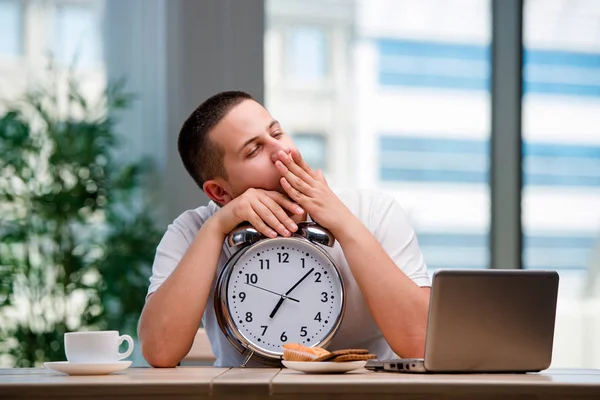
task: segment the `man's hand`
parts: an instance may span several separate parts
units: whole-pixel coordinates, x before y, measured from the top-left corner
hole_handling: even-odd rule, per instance
[[[221,232],[226,235],[242,222],[249,222],[256,229],[263,234],[269,237],[276,237],[278,233],[283,236],[287,237],[297,230],[297,226],[288,215],[285,210],[289,210],[293,214],[301,215],[305,212],[301,207],[282,194],[274,191],[250,188],[227,204],[213,216],[218,225]]]
[[[293,150],[289,155],[282,151],[278,152],[273,158],[282,177],[280,181],[283,188],[291,198],[306,210],[316,222],[328,229],[335,235],[337,230],[342,229],[342,223],[356,219],[343,203],[333,192],[328,185],[321,171],[313,171],[309,165],[304,161],[297,150]]]

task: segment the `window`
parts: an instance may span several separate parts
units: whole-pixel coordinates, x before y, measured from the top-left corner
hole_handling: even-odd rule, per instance
[[[394,195],[409,215],[431,273],[437,268],[487,268],[489,264],[489,157],[490,115],[489,109],[490,67],[490,3],[486,0],[456,1],[440,1],[380,0],[359,2],[357,33],[362,42],[359,48],[357,80],[358,118],[360,149],[367,149],[375,144],[372,155],[363,150],[362,162],[373,171],[363,176],[359,185],[368,185],[370,180],[377,182],[377,186]]]
[[[599,358],[589,350],[594,345],[592,338],[598,335],[599,313],[586,314],[591,300],[600,298],[600,156],[600,37],[596,34],[600,18],[600,2],[593,0],[567,1],[553,1],[551,8],[546,1],[526,0],[524,11],[523,121],[523,192],[522,203],[524,268],[557,270],[560,274],[559,311],[557,316],[555,342],[555,362],[562,366],[583,367],[597,365]]]
[[[0,0],[0,56],[7,55],[17,55],[22,53],[22,39],[23,35],[22,28],[22,8],[19,0]]]
[[[286,47],[286,69],[288,77],[294,81],[310,83],[321,80],[327,76],[328,72],[328,51],[327,36],[323,29],[316,27],[304,26],[300,26],[289,29]]]
[[[91,4],[58,3],[56,10],[54,25],[55,43],[54,54],[58,61],[66,65],[70,65],[74,63],[79,67],[88,67],[96,65],[102,61],[102,56],[101,13]]]
[[[485,268],[489,265],[489,212],[490,58],[491,6],[489,0],[268,0],[267,4],[266,65],[275,65],[280,50],[278,37],[286,38],[287,66],[294,76],[308,80],[328,75],[334,78],[328,93],[286,87],[277,83],[276,68],[266,68],[266,106],[292,132],[327,132],[327,136],[316,142],[314,137],[303,143],[300,135],[294,138],[303,152],[307,151],[315,164],[326,157],[328,162],[327,181],[335,187],[355,187],[379,189],[395,196],[407,213],[417,233],[430,272],[440,267]],[[288,29],[294,22],[317,21],[319,28],[305,26]],[[325,153],[325,142],[331,150]],[[326,32],[332,33],[328,42]]]

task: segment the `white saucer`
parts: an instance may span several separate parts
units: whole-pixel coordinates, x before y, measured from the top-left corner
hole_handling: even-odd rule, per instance
[[[286,361],[282,361],[284,366],[291,369],[307,373],[342,373],[364,368],[367,362],[367,361],[334,362],[317,362],[295,361]]]
[[[73,363],[66,361],[60,362],[45,362],[44,366],[51,370],[71,375],[103,375],[112,373],[126,369],[132,364],[132,361],[120,361],[104,363]]]

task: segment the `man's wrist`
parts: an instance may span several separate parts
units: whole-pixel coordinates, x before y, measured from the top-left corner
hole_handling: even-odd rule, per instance
[[[209,231],[210,234],[218,235],[222,235],[224,237],[229,233],[227,232],[223,232],[223,230],[217,214],[216,214],[212,216],[203,224],[201,229]]]
[[[355,236],[362,229],[364,229],[364,225],[354,214],[350,213],[348,215],[338,219],[339,222],[330,228],[329,229],[336,239],[340,244],[349,238]]]

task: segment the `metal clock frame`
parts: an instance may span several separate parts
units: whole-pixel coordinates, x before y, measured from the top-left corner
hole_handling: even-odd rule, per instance
[[[281,366],[281,354],[263,349],[253,344],[238,330],[230,312],[227,302],[227,290],[233,269],[237,262],[244,254],[267,241],[274,240],[291,243],[297,242],[308,243],[330,263],[341,286],[341,310],[332,327],[325,338],[310,347],[325,346],[331,341],[338,329],[345,313],[346,302],[344,281],[336,264],[330,256],[320,245],[333,246],[335,239],[329,231],[313,222],[300,222],[296,233],[291,237],[266,238],[250,225],[246,224],[239,226],[230,233],[227,240],[230,246],[243,245],[227,262],[219,274],[216,285],[214,306],[219,326],[227,339],[241,354],[246,356],[243,366],[247,364],[251,358],[255,357],[266,365]]]

